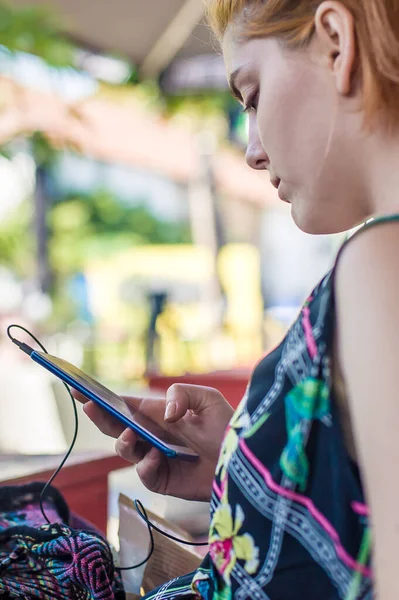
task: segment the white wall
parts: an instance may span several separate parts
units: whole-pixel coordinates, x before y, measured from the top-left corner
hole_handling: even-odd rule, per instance
[[[268,306],[285,305],[300,305],[306,298],[314,287],[333,265],[338,247],[343,236],[315,236],[306,234],[299,230],[292,219],[289,207],[266,210],[262,218],[261,250],[263,287],[265,291]]]

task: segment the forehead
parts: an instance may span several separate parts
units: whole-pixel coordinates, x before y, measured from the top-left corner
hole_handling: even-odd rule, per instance
[[[239,40],[234,34],[234,28],[229,25],[224,35],[222,43],[222,49],[226,72],[229,81],[232,75],[239,72],[240,76],[258,72],[264,68],[270,69],[271,63],[276,62],[276,55],[279,51],[278,43],[276,39],[271,37],[263,38],[256,38],[248,40]]]
[[[231,74],[245,66],[251,66],[251,55],[253,54],[252,59],[256,59],[256,55],[250,52],[251,45],[251,41],[238,41],[236,36],[234,34],[234,30],[232,26],[229,26],[224,34],[222,44],[222,49],[226,72],[228,79],[230,78]]]
[[[266,39],[255,39],[244,41],[238,41],[231,28],[227,28],[222,44],[223,55],[225,64],[226,74],[230,89],[233,95],[239,102],[243,103],[243,96],[241,92],[241,88],[244,83],[256,76],[260,69],[260,62],[264,60],[265,49],[261,50],[260,46],[265,43]]]

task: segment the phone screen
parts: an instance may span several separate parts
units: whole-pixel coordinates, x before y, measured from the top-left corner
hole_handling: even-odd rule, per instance
[[[72,364],[62,359],[50,355],[36,352],[44,360],[39,362],[45,366],[43,362],[48,362],[64,373],[81,386],[86,389],[103,402],[151,437],[155,437],[168,447],[173,450],[179,455],[189,458],[196,458],[197,454],[190,448],[172,435],[151,419],[132,407],[123,400],[123,398],[113,392]]]

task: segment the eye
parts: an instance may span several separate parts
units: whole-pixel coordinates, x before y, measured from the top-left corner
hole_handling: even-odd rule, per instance
[[[258,105],[259,94],[257,91],[257,93],[251,96],[243,108],[243,112],[246,113],[256,112]]]

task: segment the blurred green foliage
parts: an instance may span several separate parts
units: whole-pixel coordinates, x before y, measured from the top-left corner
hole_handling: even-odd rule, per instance
[[[70,277],[77,273],[84,271],[85,265],[90,258],[107,258],[114,253],[118,253],[135,245],[151,244],[186,243],[191,242],[189,223],[163,221],[151,212],[144,201],[134,205],[124,203],[107,191],[99,191],[92,194],[68,196],[51,203],[47,215],[49,236],[48,241],[49,260],[52,274],[52,285],[53,313],[50,321],[57,328],[62,327],[75,318],[75,308],[70,298],[67,287]],[[12,270],[21,280],[33,278],[36,269],[35,244],[32,225],[33,217],[33,202],[29,198],[0,222],[0,264]]]
[[[131,205],[124,203],[106,190],[84,195],[63,198],[52,206],[48,216],[50,235],[49,244],[50,262],[54,276],[64,276],[82,269],[85,262],[90,256],[108,256],[113,253],[137,245],[147,244],[188,243],[190,239],[189,223],[163,221],[155,216],[146,205],[145,199],[139,204]]]
[[[6,218],[0,221],[0,264],[12,269],[16,275],[23,279],[31,276],[34,269],[35,254],[33,233],[31,223],[33,216],[33,206],[30,199],[22,203],[16,210],[11,212]]]
[[[50,65],[56,67],[67,67],[72,65],[74,60],[74,46],[63,35],[63,28],[54,11],[45,6],[29,6],[16,8],[9,2],[2,0],[0,4],[0,43],[12,52],[24,52],[33,54],[41,57]]]
[[[156,217],[149,209],[144,200],[139,204],[131,205],[124,203],[107,191],[98,191],[91,194],[65,197],[53,204],[48,214],[49,236],[49,257],[53,280],[52,293],[54,304],[54,312],[52,318],[58,325],[69,322],[73,317],[73,306],[66,286],[70,277],[79,272],[84,272],[85,266],[90,258],[109,258],[112,254],[121,252],[135,245],[173,243],[186,243],[190,241],[190,228],[188,223],[163,221]]]
[[[49,262],[53,278],[52,294],[55,301],[55,314],[66,321],[72,307],[64,291],[64,284],[72,274],[83,270],[85,262],[90,256],[106,256],[134,245],[150,244],[189,243],[191,239],[189,223],[163,221],[151,212],[145,198],[133,204],[123,203],[109,192],[101,191],[86,195],[64,197],[57,202],[50,199],[47,217]],[[72,67],[75,57],[75,47],[64,35],[61,21],[51,9],[41,6],[14,7],[11,2],[0,0],[0,43],[12,53],[23,52],[34,54],[45,60],[52,67],[59,68]],[[232,101],[225,91],[186,97],[164,97],[156,81],[138,81],[136,71],[127,85],[117,86],[101,85],[99,94],[114,96],[117,103],[130,93],[143,100],[148,109],[162,114],[168,118],[181,114],[201,129],[210,117],[212,127],[213,119],[224,120],[225,108]],[[23,279],[31,279],[37,270],[36,245],[34,234],[34,201],[29,198],[4,220],[0,222],[0,262],[13,270]],[[29,136],[30,150],[38,168],[48,171],[53,167],[57,153],[43,132],[37,131]],[[0,149],[0,153],[7,155],[8,148]]]
[[[164,221],[156,217],[149,209],[144,201],[134,205],[125,204],[107,191],[99,191],[92,194],[67,197],[50,205],[47,217],[49,230],[49,251],[52,270],[56,276],[65,276],[82,269],[87,258],[91,256],[106,256],[132,246],[146,244],[189,243],[191,239],[189,223]],[[32,276],[34,261],[34,242],[32,233],[33,205],[29,198],[0,223],[0,264],[7,265],[22,277]]]
[[[46,136],[40,131],[35,131],[30,135],[29,140],[30,147],[32,155],[34,158],[36,166],[45,169],[50,168],[56,159],[58,154],[58,152],[51,144]]]

